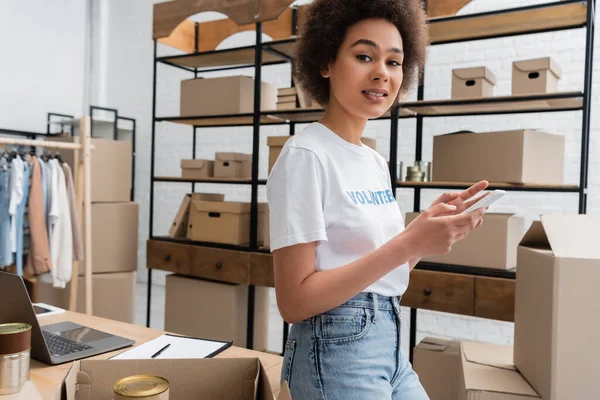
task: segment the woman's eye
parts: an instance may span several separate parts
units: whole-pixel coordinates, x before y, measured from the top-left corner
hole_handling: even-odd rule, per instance
[[[388,63],[389,65],[394,66],[400,66],[403,65],[399,62],[395,60],[390,60]]]
[[[357,58],[358,59],[365,62],[372,61],[370,57],[366,55],[360,55],[356,56]]]

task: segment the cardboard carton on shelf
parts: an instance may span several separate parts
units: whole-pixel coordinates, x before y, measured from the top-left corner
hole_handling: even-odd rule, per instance
[[[250,216],[251,204],[239,202],[224,202],[192,201],[191,206],[187,236],[188,240],[238,245],[245,245],[249,244],[250,236]],[[265,234],[268,229],[268,208],[266,203],[258,203],[258,224],[257,239],[259,244],[264,244],[266,235]]]
[[[473,68],[452,69],[452,79],[451,98],[456,99],[490,97],[494,95],[494,87],[496,84],[496,77],[487,67],[471,67]]]
[[[515,366],[545,400],[580,399],[596,399],[600,391],[600,365],[596,351],[600,346],[600,304],[597,300],[597,285],[600,280],[600,247],[597,242],[600,237],[600,216],[596,215],[541,215],[541,221],[535,221],[523,238],[518,249],[518,264],[516,276],[514,354]]]
[[[513,62],[512,73],[512,94],[515,96],[519,95],[540,94],[556,92],[558,88],[558,82],[561,76],[561,70],[558,64],[550,57],[518,61]]]
[[[189,79],[181,82],[180,116],[186,116],[251,113],[254,109],[254,78],[246,76],[230,76],[226,77]],[[266,82],[261,82],[261,111],[275,109],[276,90],[274,85]]]
[[[216,152],[215,157],[214,178],[230,178],[251,179],[252,173],[252,155],[248,154],[232,152]]]
[[[514,269],[517,265],[517,248],[525,230],[525,221],[523,217],[514,214],[492,213],[486,213],[483,218],[484,222],[482,226],[473,231],[468,237],[454,244],[451,251],[446,254],[424,257],[422,261],[446,264],[501,269]],[[420,213],[406,213],[406,225],[413,221]]]
[[[285,144],[292,136],[268,136],[267,139],[267,144],[269,148],[269,163],[268,172],[270,173]]]
[[[414,355],[413,366],[423,386],[431,400],[458,400],[459,364],[460,360],[459,347],[459,342],[455,341],[426,337],[415,347],[413,355]]]
[[[174,238],[186,238],[188,226],[190,207],[192,200],[213,201],[224,201],[225,196],[222,194],[200,193],[185,194],[169,230],[169,237]]]
[[[432,181],[441,182],[476,182],[483,180],[520,184],[537,184],[560,185],[564,183],[565,136],[534,130],[522,129],[520,130],[489,132],[485,133],[457,132],[433,137]]]
[[[166,277],[165,330],[174,333],[214,340],[231,341],[235,346],[246,347],[246,341],[248,286],[208,281],[171,274]],[[254,349],[260,351],[266,350],[268,345],[269,295],[269,288],[263,287],[255,287]],[[196,305],[193,310],[190,315],[190,305]]]
[[[214,160],[187,159],[188,160],[181,160],[180,164],[182,172],[182,178],[195,179],[199,179],[210,178],[214,176]]]

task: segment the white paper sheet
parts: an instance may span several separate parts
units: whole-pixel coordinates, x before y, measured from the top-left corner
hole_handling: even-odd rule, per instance
[[[111,358],[116,360],[137,359],[149,359],[158,351],[168,344],[171,345],[163,351],[154,359],[187,359],[206,358],[213,353],[231,346],[231,343],[176,336],[166,334],[117,355]]]

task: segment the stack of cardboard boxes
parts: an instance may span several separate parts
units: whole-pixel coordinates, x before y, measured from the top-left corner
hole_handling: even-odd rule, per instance
[[[93,315],[133,323],[135,306],[135,288],[137,261],[139,214],[139,205],[131,200],[132,143],[128,141],[117,141],[93,138],[90,143],[95,147],[92,153],[91,180],[92,210],[92,259]],[[45,303],[68,309],[70,293],[70,285],[65,289],[56,289],[50,284],[40,283],[36,291],[36,301]],[[83,276],[84,264],[80,263],[78,280],[77,311],[85,312],[85,288]],[[77,177],[79,167],[79,153],[72,151],[61,151],[64,161],[68,163]],[[80,137],[65,137],[56,139],[67,142],[78,142]]]
[[[549,400],[575,399],[582,400],[598,398],[600,391],[600,366],[596,350],[600,344],[600,304],[596,301],[595,290],[600,277],[600,250],[596,243],[600,233],[600,216],[584,215],[545,215],[533,223],[520,242],[517,251],[517,263],[514,346],[503,346],[484,343],[458,342],[426,338],[415,348],[414,367],[431,399],[440,400],[492,399],[497,400],[528,400],[538,398]]]

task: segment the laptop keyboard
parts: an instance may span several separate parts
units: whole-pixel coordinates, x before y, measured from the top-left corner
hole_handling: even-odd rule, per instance
[[[51,355],[54,357],[58,357],[66,355],[75,353],[93,348],[83,343],[74,341],[52,333],[43,330],[44,337]]]

